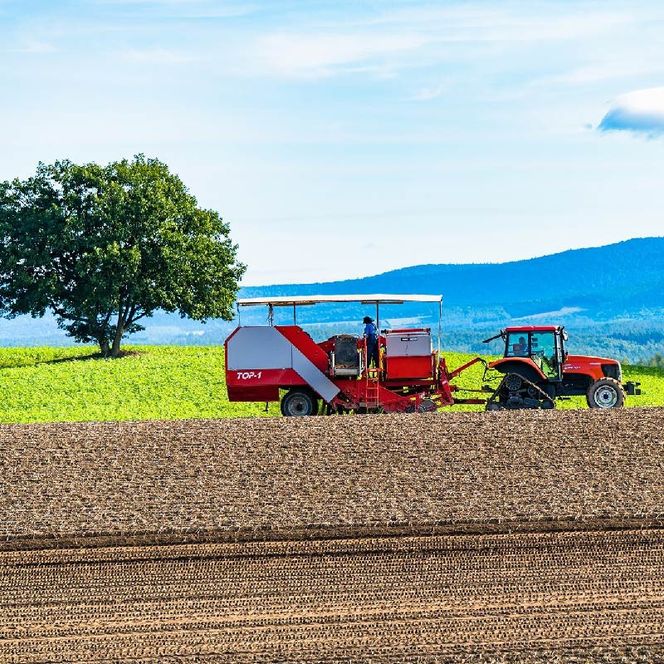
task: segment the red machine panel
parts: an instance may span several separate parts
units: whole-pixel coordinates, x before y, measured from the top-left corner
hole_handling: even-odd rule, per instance
[[[433,377],[433,357],[431,347],[431,337],[429,328],[414,328],[389,330],[385,331],[386,351],[385,355],[387,380],[391,381],[409,379],[427,379]]]
[[[231,402],[244,401],[277,401],[279,397],[279,388],[302,385],[306,385],[305,381],[292,369],[257,369],[255,370],[227,370],[226,374],[228,397]]]
[[[328,354],[319,347],[307,333],[297,326],[247,326],[238,328],[226,339],[226,371],[229,399],[233,401],[271,401],[279,399],[279,389],[287,389],[294,386],[308,386],[329,403],[338,394],[339,388],[327,377],[328,363]]]
[[[431,378],[433,375],[433,366],[432,355],[427,356],[403,357],[386,357],[387,379],[389,381],[405,379],[416,379]]]

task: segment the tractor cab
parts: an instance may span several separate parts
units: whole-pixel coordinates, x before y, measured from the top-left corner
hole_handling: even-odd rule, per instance
[[[567,338],[567,334],[562,327],[547,326],[545,327],[514,327],[503,330],[501,334],[505,342],[504,358],[521,358],[532,361],[534,364],[549,381],[561,381],[563,377],[563,368],[566,358],[566,353],[564,345]]]

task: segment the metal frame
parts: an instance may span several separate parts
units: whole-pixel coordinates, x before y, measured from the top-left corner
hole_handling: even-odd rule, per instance
[[[329,303],[358,302],[365,304],[379,303],[390,304],[402,304],[406,302],[437,302],[442,301],[442,295],[420,294],[340,294],[338,295],[279,296],[272,296],[260,298],[241,298],[237,300],[238,307],[266,305],[272,304],[274,306],[309,305],[328,302]]]
[[[376,308],[376,327],[380,331],[380,304],[403,304],[408,302],[429,303],[438,303],[437,349],[439,356],[441,349],[443,301],[443,295],[417,294],[340,294],[338,295],[282,296],[272,296],[261,298],[241,298],[237,300],[236,306],[238,313],[238,320],[241,325],[241,308],[246,307],[268,305],[268,317],[267,322],[269,326],[274,326],[274,307],[293,307],[293,324],[297,324],[297,306],[308,306],[323,303],[358,303],[370,305],[374,304]]]

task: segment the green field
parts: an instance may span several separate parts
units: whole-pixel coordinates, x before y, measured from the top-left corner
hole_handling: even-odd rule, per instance
[[[23,422],[207,418],[274,415],[279,413],[277,404],[272,404],[266,414],[264,404],[229,403],[226,397],[223,348],[206,346],[128,346],[124,357],[114,360],[97,358],[94,347],[78,347],[64,348],[0,348],[0,423]],[[629,405],[657,406],[664,405],[664,369],[624,367],[625,380],[641,380],[645,395],[628,399]],[[460,385],[474,387],[480,384],[482,369],[478,366],[457,380]],[[457,353],[445,353],[451,369],[465,362],[473,356]],[[561,403],[562,407],[585,406],[583,398]]]

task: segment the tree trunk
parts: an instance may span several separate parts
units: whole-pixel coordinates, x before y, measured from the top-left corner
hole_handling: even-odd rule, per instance
[[[109,357],[110,347],[107,338],[103,336],[98,338],[98,344],[100,348],[101,353],[103,357]]]
[[[120,353],[122,337],[124,332],[124,322],[121,316],[119,316],[115,334],[111,350],[111,357],[116,358],[118,357]]]
[[[125,320],[125,316],[128,312],[128,307],[124,308],[124,298],[121,297],[119,305],[115,333],[110,354],[112,358],[117,358],[120,353],[121,343],[126,323]]]

